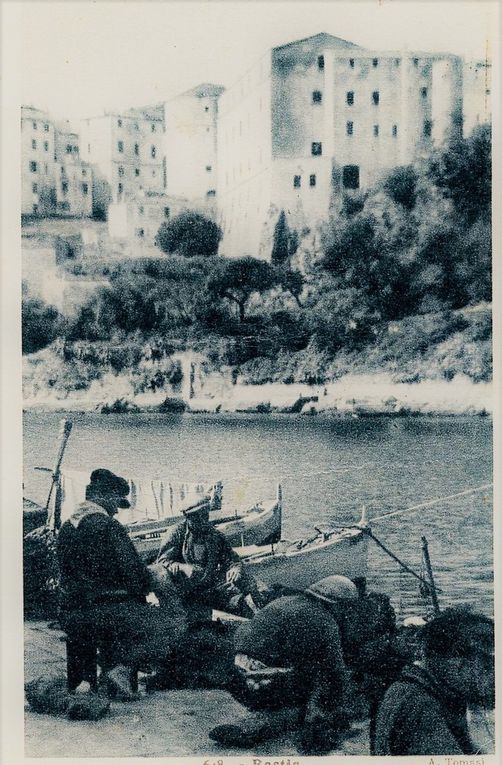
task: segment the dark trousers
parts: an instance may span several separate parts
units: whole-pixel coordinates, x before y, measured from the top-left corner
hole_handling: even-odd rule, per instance
[[[166,609],[157,608],[144,603],[129,600],[122,602],[96,604],[90,607],[62,612],[60,619],[63,628],[71,641],[90,646],[96,646],[107,658],[108,668],[121,664],[135,668],[148,664],[162,664],[179,644],[186,631],[186,621],[170,614]]]

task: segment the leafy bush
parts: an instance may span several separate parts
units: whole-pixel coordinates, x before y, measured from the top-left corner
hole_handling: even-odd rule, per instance
[[[198,213],[191,211],[187,211],[179,214],[161,225],[155,240],[156,245],[164,252],[168,254],[177,254],[187,257],[192,257],[196,256],[209,257],[216,255],[222,234],[221,230],[215,222]]]
[[[61,319],[60,315],[55,307],[47,304],[43,300],[25,295],[22,301],[22,350],[23,354],[33,353],[49,345],[56,337],[61,326]]]

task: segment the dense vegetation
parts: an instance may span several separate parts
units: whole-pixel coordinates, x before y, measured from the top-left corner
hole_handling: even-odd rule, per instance
[[[490,321],[485,311],[468,336],[474,356],[476,344],[485,343],[475,362],[464,359],[459,336],[471,326],[459,309],[491,301],[491,188],[490,129],[483,125],[469,137],[415,165],[395,169],[377,186],[365,193],[353,192],[337,200],[329,219],[317,230],[291,231],[282,211],[275,227],[270,264],[247,256],[227,260],[216,255],[221,233],[216,224],[195,213],[185,213],[162,225],[156,241],[165,254],[156,259],[140,259],[102,265],[110,275],[110,287],[99,289],[75,317],[63,321],[34,300],[26,300],[23,309],[23,349],[28,353],[51,342],[56,332],[67,342],[132,342],[181,347],[190,346],[206,352],[215,365],[238,365],[247,380],[323,380],[362,362],[384,368],[389,360],[406,376],[408,360],[422,358],[424,371],[430,347],[444,347],[445,363],[437,371],[447,377],[463,370],[477,380],[489,376]]]

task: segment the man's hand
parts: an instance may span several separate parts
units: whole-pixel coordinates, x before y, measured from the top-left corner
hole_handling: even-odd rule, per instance
[[[240,580],[242,575],[242,571],[240,566],[236,565],[229,568],[226,574],[226,582],[229,584],[237,584]]]
[[[176,575],[181,574],[185,576],[190,579],[193,575],[199,571],[200,567],[185,563],[173,562],[169,564],[168,570],[171,574]]]
[[[146,596],[146,600],[148,604],[154,607],[160,607],[160,603],[159,600],[154,592],[151,592]]]

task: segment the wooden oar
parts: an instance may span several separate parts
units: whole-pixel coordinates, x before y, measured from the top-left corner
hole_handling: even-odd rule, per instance
[[[71,433],[73,423],[69,419],[63,418],[60,424],[60,442],[54,468],[52,471],[52,478],[45,509],[48,513],[51,498],[54,488],[59,482],[61,465],[68,440]],[[55,507],[54,518],[54,528],[58,528],[60,524],[60,507]]]

